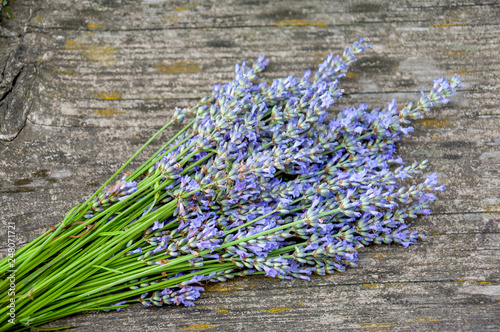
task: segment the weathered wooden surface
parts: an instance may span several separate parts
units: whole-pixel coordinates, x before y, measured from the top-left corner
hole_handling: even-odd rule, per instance
[[[447,189],[434,204],[433,216],[417,219],[412,226],[430,235],[428,240],[405,250],[397,246],[377,246],[361,249],[359,267],[334,276],[316,277],[310,282],[273,280],[254,276],[211,286],[194,308],[167,307],[146,309],[136,304],[120,312],[81,314],[49,325],[78,325],[77,331],[205,330],[210,331],[317,331],[334,330],[379,331],[439,330],[443,331],[500,330],[500,72],[500,5],[493,1],[373,1],[226,1],[195,3],[161,0],[40,1],[17,0],[9,5],[14,18],[0,23],[0,171],[1,223],[16,221],[19,246],[36,237],[48,226],[56,223],[72,206],[84,200],[158,128],[171,117],[173,107],[188,105],[208,92],[214,83],[230,80],[235,62],[251,61],[264,52],[272,61],[263,77],[265,81],[314,67],[328,51],[339,52],[352,41],[364,36],[373,48],[363,55],[343,83],[347,95],[337,107],[362,102],[379,107],[394,97],[401,102],[415,100],[420,89],[429,89],[434,78],[460,73],[464,87],[448,106],[433,111],[426,120],[415,123],[416,131],[400,143],[399,153],[408,161],[427,159]],[[3,227],[0,246],[5,254],[5,231]]]

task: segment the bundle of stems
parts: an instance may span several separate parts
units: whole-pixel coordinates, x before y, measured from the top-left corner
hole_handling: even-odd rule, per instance
[[[335,57],[331,53],[314,74],[307,70],[301,79],[292,76],[258,84],[256,75],[267,66],[268,60],[262,56],[250,67],[236,64],[234,80],[224,85],[215,85],[211,96],[203,98],[191,108],[176,110],[172,119],[154,135],[107,181],[88,200],[69,211],[62,221],[15,253],[15,295],[11,295],[9,275],[13,269],[7,257],[0,262],[1,330],[23,330],[83,311],[120,309],[133,302],[141,302],[144,306],[170,304],[192,306],[208,282],[222,282],[233,277],[259,274],[286,279],[307,278],[312,273],[322,275],[340,272],[355,264],[358,249],[368,244],[397,243],[405,247],[426,236],[407,229],[406,219],[429,214],[429,203],[436,198],[432,192],[445,189],[437,184],[436,174],[428,174],[423,181],[407,188],[400,185],[407,178],[418,177],[426,167],[426,161],[405,166],[403,160],[395,154],[395,142],[414,129],[407,125],[411,119],[418,119],[436,103],[445,103],[459,85],[459,77],[455,75],[450,81],[439,78],[428,95],[422,94],[418,102],[399,107],[393,99],[385,108],[369,110],[366,104],[344,108],[334,119],[327,120],[328,110],[343,94],[337,85],[358,54],[368,48],[360,40]],[[105,189],[148,144],[173,123],[182,122],[187,115],[190,122],[133,172],[127,173],[109,189]],[[15,319],[11,319],[8,303],[15,301]]]

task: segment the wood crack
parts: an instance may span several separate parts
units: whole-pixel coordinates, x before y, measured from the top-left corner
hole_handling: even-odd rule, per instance
[[[16,40],[9,43],[14,45],[9,52],[4,53],[4,63],[0,83],[0,87],[5,89],[0,98],[0,141],[13,141],[25,126],[27,117],[32,103],[33,94],[30,93],[37,69],[37,65],[34,60],[37,55],[37,49],[29,48],[25,40],[27,33],[27,25],[32,13],[31,8],[24,18],[21,15],[18,19],[24,22],[23,26],[19,25],[17,31],[13,31],[17,36]]]
[[[14,88],[20,75],[21,75],[22,71],[24,68],[24,66],[22,66],[19,70],[18,72],[13,79],[10,85],[10,87],[0,98],[0,102],[4,101]],[[5,72],[2,72],[2,77],[4,73]]]
[[[282,29],[285,27],[280,27],[273,24],[260,24],[258,25],[237,25],[215,26],[209,26],[205,25],[192,27],[188,26],[171,26],[156,28],[151,27],[147,28],[137,28],[115,29],[106,28],[101,30],[108,32],[125,32],[148,31],[182,30],[194,30],[217,29],[237,29],[248,28],[252,29],[259,28],[267,28]],[[91,29],[68,27],[55,26],[49,27],[44,27],[29,25],[27,26],[37,32],[44,31],[51,31],[55,30],[70,31],[95,31]],[[463,27],[470,27],[474,28],[483,27],[496,27],[500,25],[495,23],[489,24],[480,24],[475,23]],[[388,21],[364,21],[362,22],[356,22],[357,25],[362,25],[377,24],[386,25]],[[426,24],[429,21],[414,20],[404,21],[393,21],[392,23],[397,24],[420,23]],[[352,27],[352,23],[343,23],[341,24],[329,24],[324,26],[324,28],[341,27]],[[415,26],[421,28],[429,28],[428,24],[427,26]]]

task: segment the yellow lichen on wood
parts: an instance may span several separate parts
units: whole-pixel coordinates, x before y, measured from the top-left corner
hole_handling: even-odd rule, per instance
[[[106,109],[100,109],[92,110],[93,113],[99,116],[104,117],[110,117],[116,115],[124,114],[127,113],[123,111],[119,111],[113,108],[108,108]]]
[[[363,286],[366,288],[377,288],[382,287],[382,285],[378,283],[373,283],[369,284],[364,284]]]
[[[82,50],[82,54],[88,58],[92,60],[97,61],[103,63],[112,63],[115,59],[116,50],[113,46],[107,45],[90,45]]]
[[[193,324],[191,325],[182,329],[186,330],[197,331],[203,330],[209,328],[215,327],[215,325],[201,324]]]
[[[385,329],[390,329],[394,327],[396,325],[392,323],[365,323],[360,326],[360,328],[363,330],[376,331],[381,331],[379,332],[386,331]]]
[[[276,307],[278,308],[274,308],[267,310],[266,311],[266,312],[273,313],[280,313],[288,311],[295,310],[292,308],[288,308],[280,307]]]
[[[81,45],[84,43],[77,41],[71,40],[67,40],[66,43],[65,48],[68,50],[80,49],[84,46]]]
[[[438,322],[438,320],[426,317],[421,317],[412,320],[408,320],[409,323],[429,323]]]
[[[306,20],[293,19],[289,20],[282,20],[275,23],[274,25],[278,27],[289,26],[299,27],[300,26],[316,26],[320,27],[327,26],[327,24],[325,23],[317,23],[308,21]]]
[[[416,121],[416,122],[421,124],[427,127],[436,128],[445,127],[451,125],[451,121],[446,119],[420,119]]]
[[[181,7],[177,7],[176,6],[175,11],[182,11],[189,10],[189,7],[188,6],[185,6]]]
[[[192,61],[188,61],[180,60],[182,61],[177,61],[169,63],[160,62],[155,65],[155,71],[167,74],[191,73],[193,73],[200,71],[200,66]]]
[[[55,72],[60,75],[74,76],[78,76],[79,73],[77,71],[73,70],[56,69]]]
[[[68,50],[80,50],[84,56],[91,60],[93,60],[104,64],[114,62],[116,52],[116,48],[110,45],[89,45],[83,42],[70,40],[67,40],[65,47]]]
[[[217,313],[225,313],[223,314],[230,312],[227,310],[218,310]]]
[[[455,49],[457,50],[453,50],[446,52],[446,55],[451,57],[455,57],[466,56],[469,52],[468,50],[462,49]]]
[[[460,70],[456,71],[449,71],[448,74],[451,75],[456,74],[462,76],[472,76],[474,73],[471,71],[463,70]]]
[[[461,23],[447,23],[445,24],[440,24],[428,26],[431,28],[440,27],[447,27],[464,26],[468,26],[467,24]]]
[[[90,28],[106,28],[104,27],[106,26],[97,24],[91,23],[89,23],[88,26]]]
[[[122,98],[122,93],[116,92],[112,92],[104,93],[104,92],[102,93],[94,94],[94,97],[99,99],[108,100],[117,100]]]
[[[389,254],[378,253],[376,254],[371,254],[370,257],[372,258],[379,259],[383,259],[389,257]]]
[[[257,38],[259,35],[256,33],[250,32],[252,33],[242,33],[241,35],[246,38]]]

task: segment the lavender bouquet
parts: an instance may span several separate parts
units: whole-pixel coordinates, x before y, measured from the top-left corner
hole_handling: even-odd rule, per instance
[[[192,306],[203,290],[205,282],[222,282],[235,277],[260,274],[284,279],[307,278],[313,273],[321,275],[343,272],[348,266],[356,266],[358,249],[369,244],[395,243],[407,247],[426,236],[408,229],[407,219],[430,214],[429,205],[436,198],[433,192],[444,190],[444,186],[438,186],[435,173],[425,176],[419,184],[408,187],[400,186],[405,179],[419,177],[426,166],[426,160],[406,166],[401,157],[395,155],[395,142],[413,130],[409,120],[419,119],[435,104],[444,104],[459,85],[459,77],[455,75],[449,81],[439,78],[428,95],[422,94],[417,103],[399,107],[393,99],[384,109],[370,109],[364,104],[345,108],[334,118],[327,120],[328,110],[343,94],[338,84],[358,55],[366,49],[361,40],[343,51],[342,55],[329,55],[314,74],[308,69],[301,78],[291,76],[274,80],[272,84],[256,83],[257,76],[269,63],[262,55],[250,68],[244,63],[235,67],[235,79],[224,85],[214,85],[212,94],[188,109],[176,109],[173,119],[158,132],[86,202],[73,208],[60,223],[15,253],[17,287],[15,291],[16,313],[15,320],[9,316],[9,256],[0,262],[0,273],[5,281],[0,286],[2,307],[0,330],[25,330],[82,311],[119,309],[137,301],[146,306],[171,304]],[[185,117],[192,120],[135,171],[126,174],[108,190],[102,191],[156,136],[174,122],[182,122]]]

